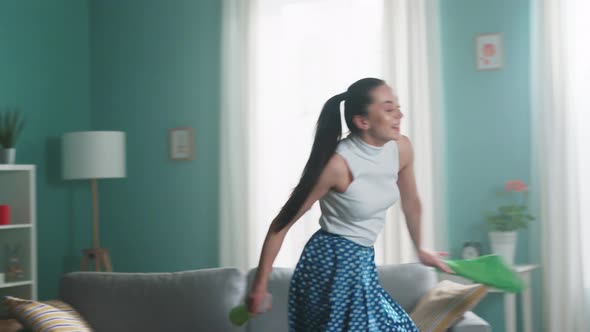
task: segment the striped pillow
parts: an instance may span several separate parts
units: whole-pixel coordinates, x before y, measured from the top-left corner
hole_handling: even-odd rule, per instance
[[[94,331],[90,327],[72,307],[60,301],[49,301],[46,303],[7,296],[5,296],[4,303],[17,320],[26,328],[34,332],[90,332]]]
[[[42,303],[50,305],[64,312],[66,312],[70,314],[83,323],[86,327],[90,328],[90,324],[71,306],[68,304],[62,301],[58,300],[49,300],[47,301],[42,301]]]
[[[421,332],[444,332],[461,318],[465,312],[473,308],[487,295],[488,287],[481,284],[463,285],[448,280],[444,280],[424,295],[419,301],[416,307],[410,315],[415,324]]]

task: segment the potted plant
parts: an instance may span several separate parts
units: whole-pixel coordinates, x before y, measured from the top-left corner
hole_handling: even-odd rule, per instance
[[[3,147],[0,150],[0,163],[7,164],[14,164],[15,160],[16,150],[15,146],[24,126],[24,120],[22,119],[20,111],[17,109],[13,110],[9,109],[5,112],[0,112],[0,145]]]
[[[507,264],[513,264],[519,229],[526,229],[530,221],[536,219],[528,212],[527,203],[528,186],[520,180],[512,180],[505,183],[503,194],[509,197],[513,201],[507,204],[500,205],[496,211],[487,213],[486,221],[490,228],[489,236],[492,252],[499,255],[505,260]]]

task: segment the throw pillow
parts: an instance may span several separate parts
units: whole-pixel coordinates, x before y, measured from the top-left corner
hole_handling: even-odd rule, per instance
[[[410,315],[412,319],[421,332],[444,332],[462,317],[465,312],[470,310],[474,307],[487,295],[488,287],[481,284],[463,285],[447,280],[443,280],[435,287],[422,296],[417,305]]]
[[[90,325],[74,308],[70,305],[60,300],[50,300],[41,302],[52,306],[64,312],[66,312],[70,314],[83,323],[86,327],[90,327]]]
[[[5,296],[4,303],[17,320],[26,328],[34,332],[63,332],[75,330],[82,332],[93,332],[90,327],[72,307],[62,302],[48,301],[55,305],[31,300],[27,300],[14,297]]]

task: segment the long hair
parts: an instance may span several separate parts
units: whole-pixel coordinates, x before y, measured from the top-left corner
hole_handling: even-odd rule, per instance
[[[375,88],[386,84],[383,80],[372,78],[364,78],[354,83],[343,93],[333,96],[324,104],[316,126],[315,136],[311,152],[299,182],[292,192],[289,198],[275,219],[272,228],[275,232],[280,231],[292,221],[313,189],[326,165],[334,153],[342,135],[340,115],[340,105],[344,100],[344,115],[347,126],[353,134],[360,130],[353,124],[353,118],[358,115],[366,115],[368,105],[372,102],[371,93]]]

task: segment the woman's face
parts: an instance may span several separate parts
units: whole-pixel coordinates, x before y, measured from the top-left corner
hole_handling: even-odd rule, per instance
[[[361,121],[364,123],[362,130],[369,138],[380,145],[392,140],[398,140],[401,136],[400,129],[401,121],[403,114],[400,109],[397,98],[393,93],[392,89],[387,85],[383,85],[374,89],[371,94],[374,101],[368,107],[368,112]]]

